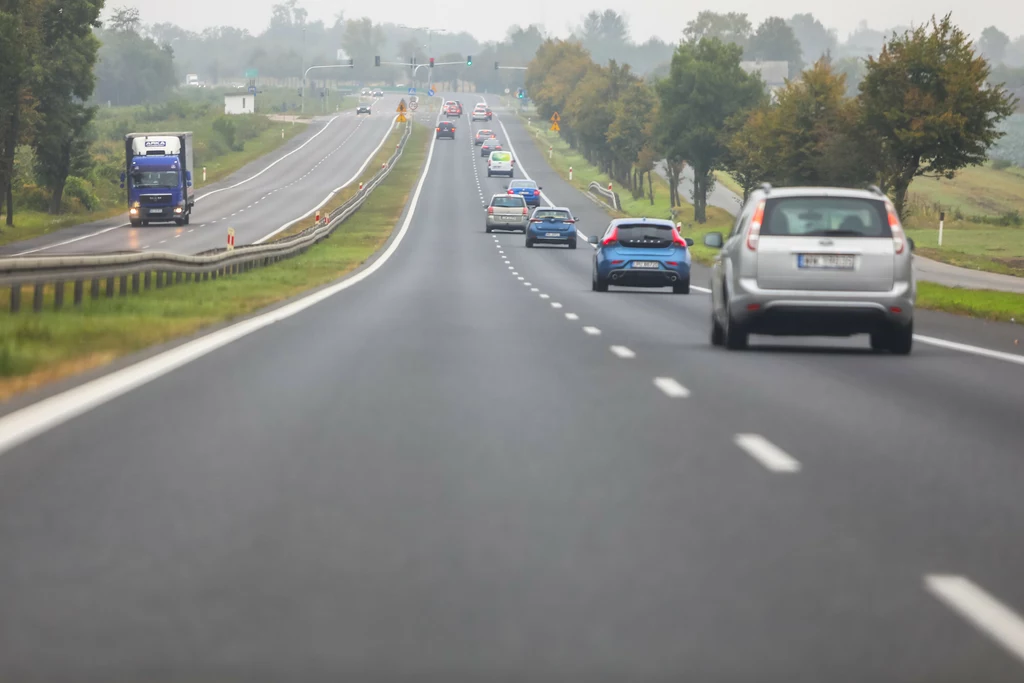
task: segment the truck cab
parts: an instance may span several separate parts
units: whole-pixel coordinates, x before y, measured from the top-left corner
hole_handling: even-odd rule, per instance
[[[178,225],[188,225],[194,202],[194,192],[192,178],[193,161],[191,133],[154,133],[150,134],[130,134],[126,136],[126,172],[122,174],[122,187],[127,186],[130,222],[134,226],[146,225],[150,222],[173,222]]]

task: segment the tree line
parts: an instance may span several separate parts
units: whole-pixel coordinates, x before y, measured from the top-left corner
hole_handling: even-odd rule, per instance
[[[30,145],[34,152],[35,175],[50,193],[50,206],[59,209],[67,178],[88,161],[88,148],[80,143],[96,111],[87,104],[95,85],[94,67],[100,43],[92,31],[97,27],[104,0],[8,0],[0,6],[0,193],[0,209],[6,210],[6,225],[13,225],[13,183],[15,150],[22,145]]]
[[[747,193],[759,184],[861,186],[874,183],[891,196],[902,216],[910,183],[917,176],[952,178],[958,169],[986,161],[988,150],[1002,135],[1000,124],[1013,113],[1018,101],[1002,84],[992,82],[990,64],[948,16],[890,36],[877,55],[869,56],[855,94],[850,95],[846,77],[827,52],[771,94],[757,72],[742,68],[744,50],[720,24],[713,32],[687,26],[686,37],[676,48],[666,76],[647,80],[613,60],[597,65],[580,42],[549,40],[542,45],[527,72],[527,88],[542,117],[560,112],[562,137],[637,197],[642,196],[644,173],[651,194],[651,174],[658,160],[664,160],[674,208],[682,203],[676,191],[684,165],[690,165],[694,175],[692,203],[696,222],[705,222],[707,199],[717,171],[730,172]]]

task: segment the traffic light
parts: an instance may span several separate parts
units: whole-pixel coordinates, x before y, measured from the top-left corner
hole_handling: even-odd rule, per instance
[[[380,56],[375,56],[375,62],[374,66],[378,68],[381,64],[381,60]]]
[[[469,55],[467,57],[467,66],[472,66],[472,57],[473,56]]]
[[[432,68],[434,67],[435,58],[431,57],[429,59],[429,67]]]
[[[495,70],[499,70],[499,63],[500,62],[496,61],[494,63],[494,68]]]

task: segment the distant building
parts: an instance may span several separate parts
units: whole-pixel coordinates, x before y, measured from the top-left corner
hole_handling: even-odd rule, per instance
[[[255,113],[255,95],[250,93],[244,94],[230,94],[224,96],[225,115],[251,114]]]
[[[789,63],[786,61],[741,61],[740,66],[748,73],[759,73],[769,92],[774,97],[775,91],[784,86],[789,74]]]

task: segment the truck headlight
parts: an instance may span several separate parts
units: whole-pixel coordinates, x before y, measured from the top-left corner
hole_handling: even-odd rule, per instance
[[[137,215],[138,213],[138,209],[134,207],[132,207],[129,212],[131,216],[132,215]]]
[[[178,214],[182,213],[183,209],[179,206],[174,209],[174,212]]]

